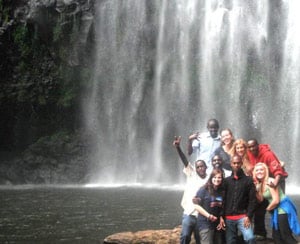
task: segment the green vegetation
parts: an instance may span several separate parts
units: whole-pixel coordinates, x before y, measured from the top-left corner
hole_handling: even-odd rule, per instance
[[[0,101],[2,108],[1,115],[3,122],[1,133],[7,135],[7,142],[3,141],[4,145],[22,147],[31,143],[42,137],[53,134],[60,133],[66,129],[70,131],[76,129],[81,92],[85,87],[90,85],[91,73],[90,66],[85,62],[91,62],[90,57],[86,52],[92,49],[89,47],[78,47],[81,20],[80,16],[73,16],[55,11],[52,7],[39,9],[39,21],[18,21],[14,16],[13,3],[6,1],[0,0],[0,27],[6,23],[10,22],[1,34],[0,51],[2,59],[0,65]],[[26,138],[29,133],[30,138]],[[89,41],[93,41],[92,37]]]
[[[28,56],[31,52],[31,41],[29,36],[28,29],[26,25],[20,25],[18,26],[17,26],[12,35],[13,35],[13,40],[16,45],[17,45],[19,50],[21,54],[21,59],[27,58]]]
[[[7,23],[8,22],[10,18],[9,17],[9,11],[10,11],[9,7],[4,6],[4,4],[2,0],[0,0],[0,19],[3,23]]]
[[[60,40],[61,38],[62,32],[63,30],[62,25],[60,21],[57,21],[57,22],[53,29],[53,42],[56,42]]]
[[[80,92],[80,87],[85,84],[82,80],[86,81],[90,80],[89,69],[83,66],[71,66],[67,63],[72,47],[77,39],[74,37],[78,35],[78,27],[72,27],[70,33],[62,39],[63,28],[61,23],[64,18],[60,18],[49,32],[52,32],[52,40],[45,40],[39,30],[38,26],[31,26],[28,24],[19,24],[13,29],[12,35],[13,45],[19,55],[18,62],[13,71],[17,77],[12,84],[8,84],[9,90],[6,96],[20,102],[28,102],[40,105],[45,105],[54,103],[58,106],[69,107],[75,102]]]

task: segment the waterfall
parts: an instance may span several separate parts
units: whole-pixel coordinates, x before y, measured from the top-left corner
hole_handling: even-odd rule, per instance
[[[288,182],[297,182],[297,177],[292,171],[300,154],[297,149],[299,145],[299,64],[300,52],[298,11],[300,7],[297,0],[281,1],[273,0],[251,1],[225,0],[180,0],[176,1],[158,0],[130,0],[124,1],[111,0],[97,2],[95,17],[95,59],[93,79],[89,93],[83,103],[85,114],[84,122],[94,142],[93,155],[93,182],[112,183],[154,183],[179,183],[182,179],[182,166],[172,145],[172,141],[175,135],[182,135],[182,149],[186,148],[187,137],[193,132],[206,130],[207,119],[215,118],[219,120],[221,128],[231,127],[236,138],[246,139],[256,137],[260,142],[269,144],[281,160],[286,161],[286,168],[290,175]]]

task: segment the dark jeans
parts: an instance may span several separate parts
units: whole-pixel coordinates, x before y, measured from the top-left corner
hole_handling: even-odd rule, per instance
[[[278,230],[277,230],[273,227],[272,231],[272,235],[275,244],[296,244],[297,242],[293,236],[292,233],[291,229],[289,227],[288,219],[287,214],[279,214],[278,217]]]
[[[200,244],[199,228],[198,227],[197,223],[197,219],[195,216],[189,215],[184,214],[182,218],[182,229],[180,239],[180,243],[183,244],[189,244],[191,240],[191,236],[193,232],[196,241],[196,244]]]

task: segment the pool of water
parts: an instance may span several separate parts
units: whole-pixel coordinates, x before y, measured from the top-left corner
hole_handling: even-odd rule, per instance
[[[114,233],[126,231],[135,231],[149,229],[154,229],[173,228],[181,223],[181,217],[182,211],[180,204],[182,193],[182,189],[173,189],[141,187],[83,187],[69,186],[49,187],[24,186],[20,187],[0,187],[0,243],[26,243],[30,244],[39,243],[103,243],[103,239],[107,236]],[[300,208],[300,195],[291,195],[298,208]]]
[[[102,243],[104,238],[109,235],[118,232],[151,229],[172,228],[180,224],[182,211],[180,207],[180,202],[182,191],[178,190],[169,190],[163,189],[123,187],[113,188],[108,188],[60,187],[18,187],[14,188],[0,188],[0,197],[1,201],[0,214],[0,243]]]

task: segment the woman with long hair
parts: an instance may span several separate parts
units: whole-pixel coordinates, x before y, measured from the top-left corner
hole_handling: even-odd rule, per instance
[[[222,129],[220,134],[221,136],[221,146],[215,150],[214,155],[219,155],[222,159],[224,168],[231,171],[230,160],[231,159],[230,152],[233,146],[235,139],[231,130],[232,129],[227,128],[226,129]]]
[[[194,200],[195,205],[195,209],[200,213],[198,216],[198,222],[201,244],[221,244],[225,243],[225,235],[224,228],[219,224],[221,212],[223,208],[224,200],[224,196],[225,192],[222,184],[223,182],[223,171],[217,168],[213,169],[208,180],[206,184],[200,188]]]
[[[263,201],[263,199],[267,199],[269,203],[266,210],[270,212],[271,216],[272,224],[272,236],[274,240],[275,244],[294,244],[298,243],[292,234],[299,235],[300,233],[300,225],[298,221],[296,208],[290,198],[285,195],[279,185],[275,186],[271,183],[275,180],[269,177],[269,173],[268,166],[264,163],[259,162],[255,166],[253,172],[253,179],[256,186],[256,195],[259,202]]]
[[[229,154],[232,158],[233,155],[239,155],[242,159],[243,163],[242,168],[243,169],[245,174],[249,176],[252,176],[253,167],[250,162],[247,153],[247,145],[246,141],[240,138],[241,139],[236,139],[233,143],[232,147],[229,152]]]

